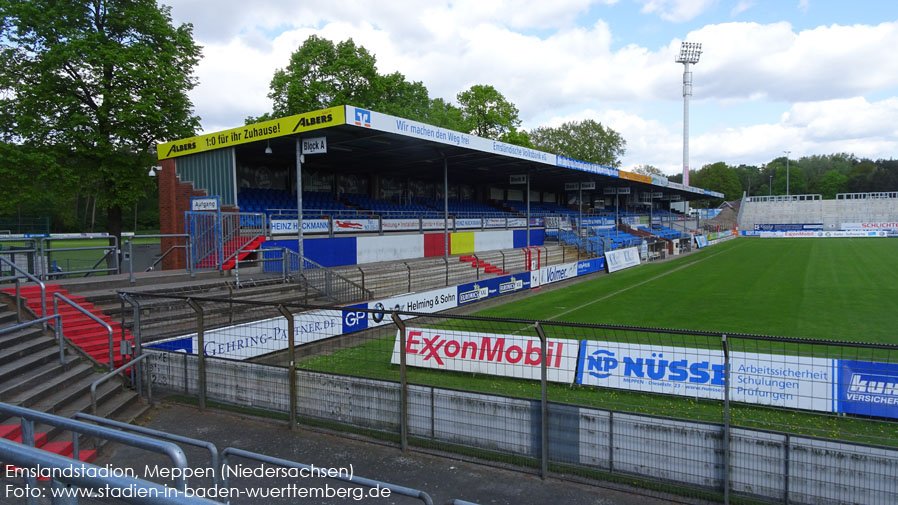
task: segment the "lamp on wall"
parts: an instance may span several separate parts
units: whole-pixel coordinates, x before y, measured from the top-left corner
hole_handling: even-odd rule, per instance
[[[157,173],[158,172],[162,170],[162,166],[155,166],[149,168],[149,174],[148,172],[149,177],[156,177]]]
[[[270,140],[268,140],[267,143],[264,153],[267,155],[269,155],[273,153],[273,152],[270,146]]]

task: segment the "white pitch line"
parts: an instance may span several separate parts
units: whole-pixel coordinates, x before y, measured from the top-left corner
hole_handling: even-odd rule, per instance
[[[734,249],[734,247],[724,251],[719,251],[700,259],[688,263],[633,285],[627,287],[606,295],[602,297],[565,311],[548,318],[547,320],[554,320],[560,317],[584,308],[640,286],[658,279],[688,267],[704,261],[723,253]]]

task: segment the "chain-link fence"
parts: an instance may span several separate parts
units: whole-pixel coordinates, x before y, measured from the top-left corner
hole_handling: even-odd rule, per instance
[[[176,338],[150,343],[152,387],[223,404],[278,413],[296,422],[376,435],[421,450],[434,450],[553,475],[637,485],[647,489],[729,501],[729,497],[785,503],[894,503],[898,492],[898,346],[730,334],[396,311],[384,308],[313,307],[299,304],[131,293],[135,313],[163,303],[190,313],[191,330]],[[233,304],[258,316],[255,321],[235,325],[207,318]],[[404,304],[425,311],[441,301],[422,299]]]

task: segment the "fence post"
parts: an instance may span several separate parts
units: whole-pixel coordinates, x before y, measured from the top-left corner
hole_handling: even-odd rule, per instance
[[[730,458],[729,454],[730,448],[729,440],[730,436],[730,410],[729,406],[730,392],[730,365],[728,344],[726,334],[721,334],[721,343],[724,354],[724,391],[725,395],[724,400],[724,431],[723,435],[724,463],[724,504],[729,505],[730,479]]]
[[[277,306],[277,310],[287,319],[289,382],[289,406],[290,410],[289,415],[289,429],[293,430],[296,424],[296,383],[295,360],[295,335],[294,331],[295,325],[293,314],[282,304]]]
[[[16,274],[15,281],[16,310],[17,323],[22,323],[22,298],[20,295],[21,287],[21,283],[20,279]]]
[[[412,282],[411,275],[411,268],[408,264],[407,262],[403,262],[407,269],[408,287],[406,291],[410,293],[412,291],[411,286]]]
[[[449,266],[448,259],[444,257],[445,269],[445,286],[449,286]]]
[[[533,324],[540,340],[541,350],[540,360],[541,378],[541,472],[541,477],[544,481],[548,475],[548,414],[547,391],[547,365],[546,361],[547,351],[547,339],[544,330],[538,321]]]
[[[134,264],[133,247],[133,238],[127,239],[128,246],[129,268],[129,282],[132,286],[136,283],[136,279],[134,273],[133,262]]]
[[[406,326],[396,312],[390,313],[393,321],[399,329],[400,343],[400,382],[401,386],[400,393],[400,442],[402,451],[407,453],[408,447],[408,420],[407,399],[406,350]]]
[[[286,247],[281,249],[282,257],[281,255],[282,275],[282,282],[286,284],[287,282],[287,275],[288,269],[287,265],[288,257]]]
[[[784,443],[784,504],[789,505],[790,501],[789,497],[790,495],[790,474],[791,470],[790,466],[791,438],[790,434],[786,433]]]
[[[361,267],[357,267],[360,273],[361,277],[361,287],[364,294],[365,288],[365,275],[364,271]]]
[[[204,410],[206,405],[206,386],[205,363],[204,340],[204,313],[202,307],[192,299],[188,297],[187,302],[195,311],[197,316],[197,340],[198,346],[197,350],[198,364],[198,401],[200,410]]]
[[[479,259],[476,254],[471,255],[474,257],[475,261],[474,263],[475,267],[475,278],[476,280],[480,280],[480,274]]]

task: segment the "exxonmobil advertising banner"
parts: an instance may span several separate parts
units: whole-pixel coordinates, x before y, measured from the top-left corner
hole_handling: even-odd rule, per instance
[[[648,345],[585,340],[581,342],[577,378],[579,384],[720,400],[724,399],[725,363],[722,350],[686,348],[660,345]],[[730,400],[741,402],[829,412],[835,411],[836,396],[834,382],[839,360],[822,358],[738,352],[731,352],[730,356],[731,376]]]
[[[507,335],[420,328],[407,328],[406,347],[406,363],[410,366],[451,371],[485,374],[533,380],[541,380],[541,348],[539,338],[520,335]],[[547,381],[569,384],[573,382],[579,343],[575,340],[548,339],[546,357]],[[397,330],[391,364],[400,364],[400,334]]]

